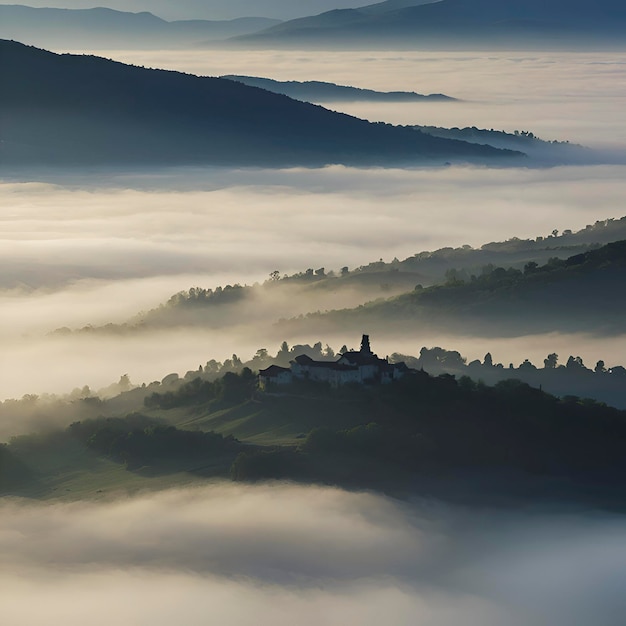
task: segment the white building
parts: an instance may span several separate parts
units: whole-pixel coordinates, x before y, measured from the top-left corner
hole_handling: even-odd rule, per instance
[[[364,384],[387,384],[404,376],[409,370],[405,363],[390,364],[387,359],[381,359],[371,351],[368,335],[363,334],[360,351],[349,351],[340,355],[337,361],[316,361],[306,355],[300,355],[290,362],[290,369],[278,367],[274,365],[259,372],[259,387],[264,390],[268,385],[282,385],[291,383],[294,379],[326,382],[335,387],[351,383]]]

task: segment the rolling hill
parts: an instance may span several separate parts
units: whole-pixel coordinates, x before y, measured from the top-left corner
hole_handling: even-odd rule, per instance
[[[285,328],[328,332],[339,329],[362,327],[378,330],[391,327],[397,330],[416,327],[460,330],[467,333],[481,333],[485,336],[510,336],[546,332],[578,332],[621,334],[626,330],[623,313],[626,298],[623,287],[626,276],[626,241],[618,241],[562,260],[555,257],[543,265],[528,263],[523,270],[499,267],[489,268],[478,276],[461,271],[448,270],[446,283],[425,288],[419,285],[411,292],[392,298],[374,301],[356,308],[311,314],[304,319],[285,322]]]
[[[433,137],[411,129],[372,123],[225,79],[194,76],[176,72],[135,67],[93,56],[56,54],[15,42],[0,40],[0,83],[4,87],[0,105],[0,160],[6,165],[106,164],[119,166],[127,163],[142,164],[291,165],[339,163],[362,164],[408,163],[427,160],[439,163],[451,158],[466,160],[502,159],[522,154],[454,140]]]

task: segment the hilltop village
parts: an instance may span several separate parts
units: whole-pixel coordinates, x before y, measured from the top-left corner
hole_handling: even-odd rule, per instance
[[[338,387],[350,383],[363,384],[387,384],[402,377],[410,371],[404,362],[390,364],[387,359],[382,359],[372,352],[368,335],[362,335],[360,351],[348,351],[340,354],[338,359],[334,361],[316,361],[306,355],[300,355],[290,362],[289,368],[273,365],[259,372],[259,387],[263,390],[273,386],[287,385],[292,383],[296,380],[308,380],[328,383],[333,387]]]

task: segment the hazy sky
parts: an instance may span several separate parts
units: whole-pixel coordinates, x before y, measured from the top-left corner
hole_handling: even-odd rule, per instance
[[[229,19],[248,16],[270,17],[278,19],[289,19],[316,14],[336,8],[351,8],[374,3],[363,0],[103,0],[25,0],[24,4],[35,7],[52,7],[78,9],[102,6],[119,10],[135,12],[148,11],[168,20],[185,19]],[[2,1],[0,4],[17,4],[17,2]]]

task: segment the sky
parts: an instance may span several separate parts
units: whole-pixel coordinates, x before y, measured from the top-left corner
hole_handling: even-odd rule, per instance
[[[25,0],[24,4],[29,6],[80,9],[98,7],[102,6],[123,11],[137,12],[148,11],[166,20],[197,19],[218,20],[252,16],[259,17],[267,17],[284,20],[316,14],[337,8],[352,8],[369,4],[363,0],[110,0],[102,2],[95,0]],[[5,1],[0,4],[18,4],[13,1]]]

